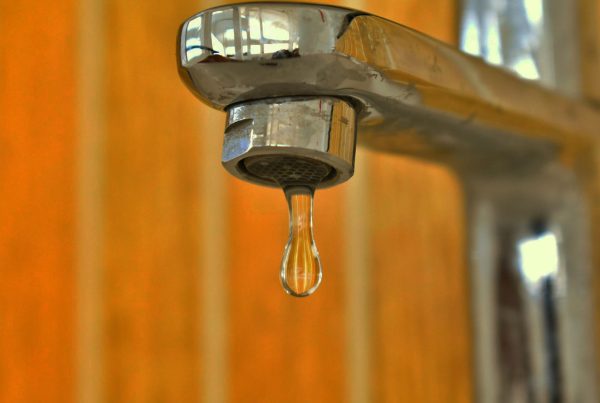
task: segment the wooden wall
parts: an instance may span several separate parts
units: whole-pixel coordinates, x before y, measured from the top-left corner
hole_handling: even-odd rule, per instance
[[[0,351],[0,402],[69,401],[74,387],[75,363],[75,335],[76,219],[76,81],[76,28],[75,3],[70,0],[58,0],[52,3],[1,1],[0,6]]]
[[[432,165],[360,150],[356,176],[348,184],[316,194],[316,237],[326,273],[322,287],[312,298],[296,300],[283,294],[278,281],[278,267],[286,236],[287,210],[282,192],[248,185],[225,175],[219,161],[224,116],[199,104],[178,80],[174,60],[174,39],[178,24],[194,12],[221,3],[212,1],[57,0],[52,3],[0,1],[0,317],[0,402],[422,402],[472,402],[470,354],[461,190],[450,173]],[[357,0],[337,3],[373,12],[450,42],[455,42],[456,3],[452,1],[384,0]]]

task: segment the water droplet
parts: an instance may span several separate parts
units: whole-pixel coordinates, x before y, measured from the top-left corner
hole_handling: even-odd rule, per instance
[[[284,253],[281,266],[281,280],[286,293],[296,297],[304,297],[313,294],[321,283],[322,275],[322,269],[318,251],[315,244],[313,234],[313,200],[314,188],[306,186],[293,186],[284,189],[289,209],[289,238]]]

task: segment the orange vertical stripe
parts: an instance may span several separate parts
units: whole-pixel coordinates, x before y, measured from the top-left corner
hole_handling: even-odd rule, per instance
[[[76,330],[77,362],[75,393],[77,402],[94,403],[104,402],[103,361],[102,279],[104,274],[103,255],[104,250],[103,227],[103,167],[105,127],[105,111],[106,69],[104,56],[106,52],[104,25],[104,0],[81,0],[79,4],[78,21],[78,100],[77,107],[78,115],[77,182],[78,194],[76,211],[77,217],[77,326]]]
[[[198,310],[200,251],[200,212],[199,181],[200,135],[210,135],[201,131],[196,102],[179,80],[174,59],[175,37],[179,23],[196,11],[195,2],[168,2],[153,0],[144,2],[107,1],[106,34],[107,51],[106,58],[107,82],[104,187],[105,199],[103,212],[105,223],[104,256],[104,372],[106,400],[112,402],[145,402],[152,401],[193,402],[199,400],[199,315]]]
[[[200,384],[201,402],[225,403],[229,394],[228,369],[228,324],[229,318],[227,309],[228,301],[228,284],[227,267],[230,250],[227,243],[228,206],[226,173],[220,163],[222,136],[224,124],[224,114],[200,103],[196,103],[202,128],[200,133],[203,151],[201,164],[202,176],[202,213],[199,225],[202,231],[201,285],[199,299],[201,307],[200,337],[201,347],[200,355],[202,359],[201,365],[203,377]]]
[[[74,34],[76,5],[71,0],[58,0],[52,3],[7,1],[0,0],[0,276],[0,402],[69,402],[73,400],[74,343],[74,208],[75,92],[76,80],[74,68],[76,46]]]

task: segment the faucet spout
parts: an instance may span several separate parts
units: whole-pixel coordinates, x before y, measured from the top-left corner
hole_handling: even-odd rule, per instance
[[[600,112],[585,102],[558,94],[417,32],[384,19],[353,10],[328,6],[286,3],[248,3],[211,8],[190,18],[181,26],[178,44],[178,69],[183,81],[201,101],[228,113],[222,163],[232,174],[257,184],[272,185],[278,180],[255,164],[257,158],[291,156],[327,167],[320,183],[329,187],[352,177],[355,143],[377,150],[426,159],[452,169],[461,180],[465,194],[470,243],[466,253],[470,265],[477,401],[487,403],[514,402],[599,402],[591,281],[593,269],[600,267],[600,254],[591,247],[599,238],[600,214],[594,206],[600,199],[600,140],[597,136]]]

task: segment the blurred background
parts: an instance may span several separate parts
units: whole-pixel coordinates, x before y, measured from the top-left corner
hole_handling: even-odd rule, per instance
[[[225,115],[205,107],[180,83],[175,64],[175,39],[179,24],[197,11],[226,2],[202,0],[56,0],[52,2],[0,1],[0,402],[472,402],[471,344],[462,193],[451,172],[423,162],[358,150],[355,178],[334,189],[317,192],[315,203],[315,235],[324,268],[324,282],[314,296],[299,300],[285,295],[279,283],[279,264],[287,236],[287,209],[283,192],[245,184],[227,175],[219,163]],[[451,44],[459,43],[460,0],[323,0],[327,3],[361,9],[409,26]],[[597,0],[565,2],[582,15],[582,87],[589,97],[599,96]]]

